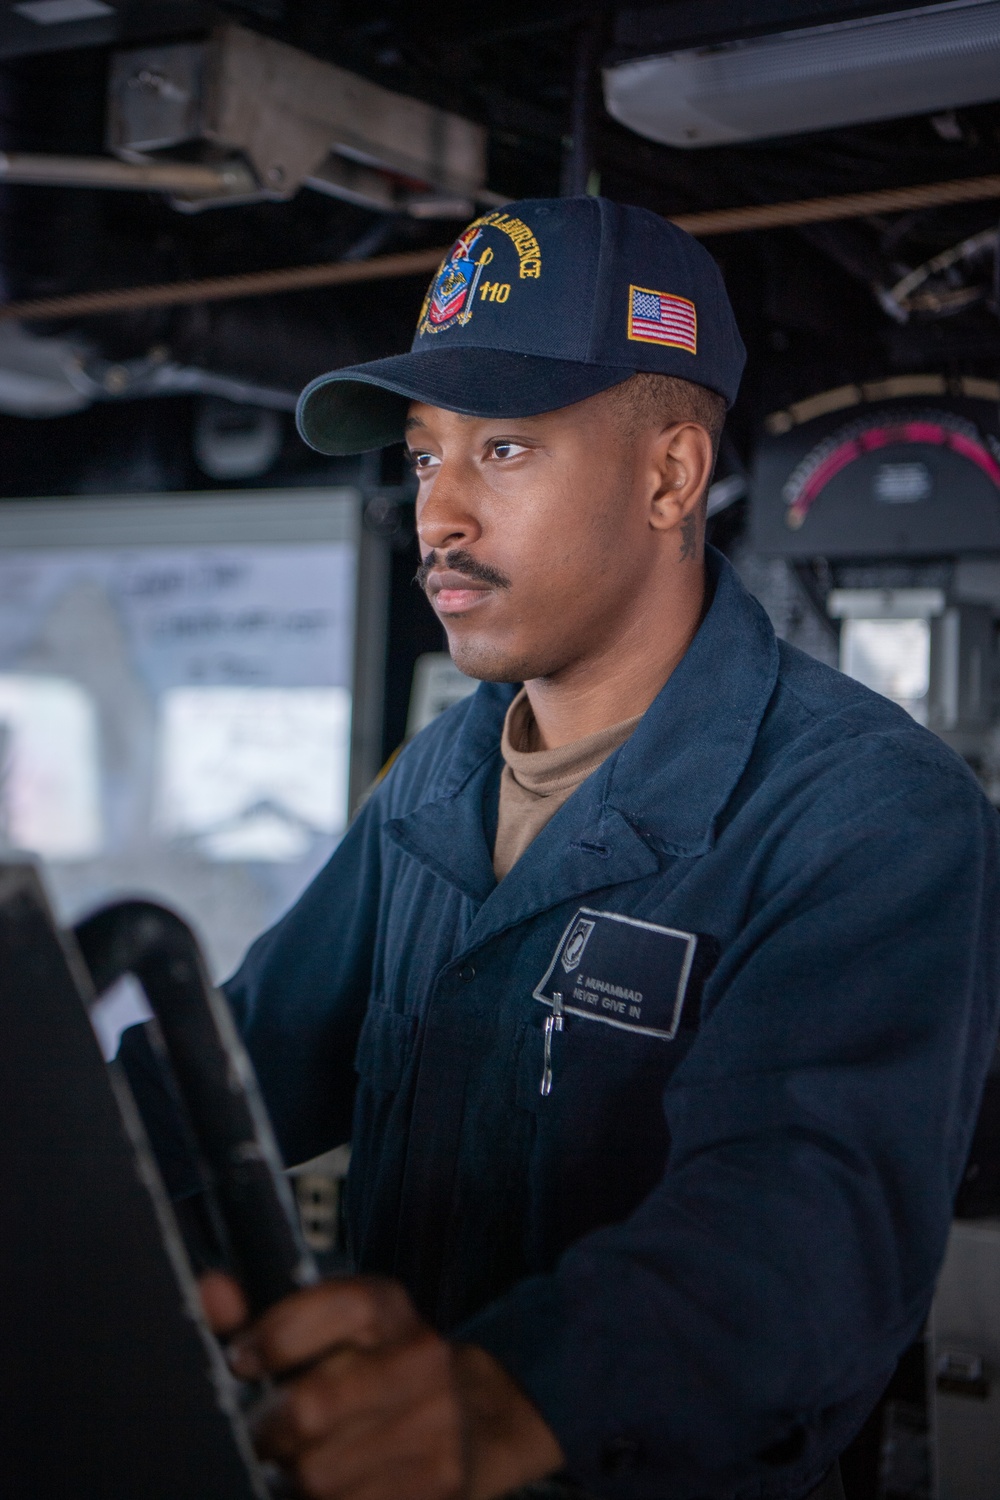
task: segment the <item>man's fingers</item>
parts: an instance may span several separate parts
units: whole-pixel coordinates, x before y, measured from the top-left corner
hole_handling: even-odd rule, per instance
[[[331,1443],[309,1451],[295,1468],[297,1491],[312,1500],[399,1500],[402,1495],[408,1500],[452,1500],[463,1493],[464,1486],[462,1466],[458,1460],[424,1453],[405,1458],[396,1454],[391,1461],[356,1472],[345,1469],[340,1451]]]
[[[233,1332],[246,1322],[248,1315],[247,1304],[240,1288],[233,1278],[219,1271],[207,1271],[200,1276],[198,1286],[204,1313],[209,1325],[217,1335],[224,1336]]]
[[[252,1380],[266,1373],[279,1374],[313,1362],[327,1351],[344,1344],[366,1349],[402,1340],[423,1326],[404,1289],[396,1283],[375,1278],[346,1278],[328,1281],[290,1296],[264,1314],[248,1331],[234,1342],[229,1356],[236,1375]]]
[[[442,1391],[426,1402],[403,1410],[390,1421],[358,1422],[336,1430],[321,1441],[304,1448],[290,1466],[300,1490],[312,1500],[357,1500],[366,1495],[372,1500],[397,1500],[401,1494],[408,1500],[449,1500],[463,1490],[464,1470],[461,1433],[455,1407]]]
[[[449,1347],[429,1329],[404,1345],[384,1350],[366,1351],[347,1349],[334,1353],[292,1381],[268,1404],[254,1430],[255,1443],[262,1456],[285,1460],[336,1430],[353,1442],[356,1431],[393,1421],[401,1411],[426,1407],[438,1391],[450,1391],[451,1372]]]
[[[334,1427],[358,1417],[357,1403],[353,1403],[348,1416],[348,1404],[341,1399],[344,1365],[353,1365],[358,1356],[355,1350],[345,1349],[328,1356],[289,1383],[276,1386],[266,1396],[262,1404],[251,1411],[251,1430],[255,1447],[260,1457],[282,1461],[289,1461],[306,1445],[324,1439]],[[367,1413],[361,1417],[366,1427],[378,1422],[378,1416]]]

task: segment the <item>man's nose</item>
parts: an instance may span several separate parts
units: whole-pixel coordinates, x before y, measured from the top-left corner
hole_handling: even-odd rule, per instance
[[[476,541],[481,536],[481,528],[469,500],[469,485],[462,483],[448,465],[443,464],[425,494],[418,497],[416,518],[418,537],[425,548],[441,550],[467,546]]]

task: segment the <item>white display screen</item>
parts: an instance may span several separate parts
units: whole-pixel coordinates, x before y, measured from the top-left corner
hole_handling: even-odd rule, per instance
[[[139,893],[163,900],[196,925],[217,978],[232,969],[251,940],[278,916],[329,856],[347,825],[357,568],[356,496],[279,493],[271,499],[235,496],[124,501],[20,502],[0,514],[0,837],[7,849],[37,854],[61,917],[68,921],[110,897]],[[25,545],[45,517],[44,545]]]
[[[848,675],[904,707],[922,722],[926,722],[926,701],[929,685],[930,661],[930,622],[925,618],[845,618],[841,628],[841,669]]]

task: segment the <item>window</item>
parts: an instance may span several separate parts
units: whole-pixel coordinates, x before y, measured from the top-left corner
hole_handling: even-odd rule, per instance
[[[341,833],[347,820],[350,693],[344,688],[180,687],[169,690],[161,700],[156,827],[166,840],[192,839],[207,859],[292,862],[304,858],[316,837]]]
[[[858,681],[898,703],[923,722],[927,718],[924,707],[929,685],[930,653],[930,621],[925,618],[847,618],[842,625],[841,654],[842,670]]]
[[[7,847],[34,852],[56,862],[94,858],[101,852],[103,840],[99,777],[99,752],[96,709],[91,696],[72,679],[28,674],[0,676],[0,817]]]
[[[346,826],[355,700],[355,631],[360,503],[356,492],[343,490],[8,502],[0,509],[0,835],[9,847],[30,850],[43,859],[47,884],[63,921],[122,894],[145,893],[172,906],[196,926],[216,978],[230,972],[254,937],[275,920],[328,858]],[[366,585],[366,607],[384,612],[384,598]],[[361,685],[380,694],[381,682]]]

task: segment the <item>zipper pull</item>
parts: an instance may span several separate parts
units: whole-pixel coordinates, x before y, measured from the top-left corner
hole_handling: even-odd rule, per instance
[[[543,1072],[540,1087],[540,1094],[546,1097],[551,1093],[553,1080],[552,1063],[552,1036],[555,1031],[562,1032],[564,1028],[563,999],[561,992],[554,992],[552,999],[552,1012],[546,1019],[544,1025],[544,1053]]]

